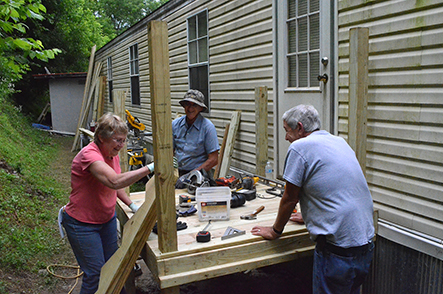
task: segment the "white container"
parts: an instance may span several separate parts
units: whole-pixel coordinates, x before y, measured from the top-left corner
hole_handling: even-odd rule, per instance
[[[198,216],[200,221],[219,220],[229,220],[230,210],[231,191],[230,191],[229,187],[223,186],[218,187],[201,187],[196,189],[196,200],[197,204]]]

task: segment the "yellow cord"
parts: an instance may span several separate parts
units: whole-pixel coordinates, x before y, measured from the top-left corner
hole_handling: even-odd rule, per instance
[[[46,270],[52,275],[59,278],[66,279],[76,279],[75,283],[71,289],[68,293],[69,294],[71,294],[78,282],[78,278],[83,275],[83,272],[80,271],[80,266],[64,265],[51,264],[47,266]],[[55,274],[51,268],[53,267],[59,267],[72,268],[77,269],[77,274],[73,276],[69,276],[67,277]]]

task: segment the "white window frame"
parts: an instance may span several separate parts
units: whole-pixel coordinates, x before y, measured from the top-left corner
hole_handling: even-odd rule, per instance
[[[187,17],[187,37],[188,59],[188,71],[189,87],[195,89],[199,90],[205,95],[205,103],[208,108],[207,113],[210,109],[210,98],[209,75],[209,55],[208,14],[208,10],[206,9]],[[206,31],[199,31],[199,22],[205,21]],[[193,24],[195,24],[194,28],[195,30],[193,35],[191,29]],[[201,75],[205,75],[202,79]]]
[[[130,46],[129,49],[129,63],[130,81],[131,97],[131,101],[132,105],[141,105],[140,91],[139,68],[139,62],[138,45],[137,43],[135,44]]]

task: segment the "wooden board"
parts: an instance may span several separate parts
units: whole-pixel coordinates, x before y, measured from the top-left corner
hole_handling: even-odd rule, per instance
[[[265,177],[265,167],[267,163],[268,159],[268,96],[267,87],[257,87],[255,90],[255,103],[256,109],[255,109],[256,139],[256,174]]]
[[[94,61],[95,59],[96,45],[94,45],[91,50],[91,54],[90,56],[88,69],[86,82],[85,85],[81,108],[80,110],[77,128],[72,148],[71,147],[71,152],[75,151],[79,143],[79,130],[77,130],[81,127],[84,127],[82,120],[82,118],[83,114],[86,109],[87,98],[89,93],[89,88],[90,86],[93,73]]]
[[[140,207],[137,212],[130,220],[125,223],[123,232],[122,245],[106,263],[102,268],[100,278],[99,287],[96,293],[117,294],[123,287],[139,255],[143,248],[147,238],[148,232],[152,231],[156,218],[155,189],[154,190],[155,181],[155,175],[146,185],[146,192],[142,199],[147,199]]]
[[[241,111],[235,111],[232,115],[225,147],[223,157],[220,168],[218,177],[225,177],[228,173],[230,167],[232,154],[234,149],[234,145],[240,123],[241,115]]]
[[[253,236],[250,232],[255,225],[272,225],[276,217],[280,198],[264,192],[269,186],[258,184],[257,189],[259,198],[246,202],[242,207],[230,209],[230,219],[226,221],[213,221],[208,229],[211,234],[211,241],[206,243],[198,243],[195,238],[197,233],[207,225],[207,221],[199,221],[197,213],[192,216],[179,218],[178,220],[187,223],[188,228],[177,232],[178,251],[163,253],[158,249],[158,236],[154,233],[150,234],[145,247],[141,254],[162,289],[243,271],[292,260],[305,255],[311,254],[315,244],[310,240],[305,226],[291,222],[286,225],[285,230],[281,238],[269,242],[258,236]],[[220,240],[228,226],[241,230],[245,230],[246,234],[224,240]],[[246,220],[240,219],[240,215],[249,214],[261,205],[265,206],[265,210],[259,213],[256,220]],[[144,200],[144,193],[131,193],[131,199],[139,206]],[[178,195],[186,194],[186,190],[176,190],[176,201],[178,205]],[[128,208],[124,208],[128,219],[132,214]]]

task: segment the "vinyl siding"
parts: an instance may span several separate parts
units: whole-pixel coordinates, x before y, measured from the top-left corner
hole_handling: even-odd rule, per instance
[[[439,1],[338,1],[339,73],[338,129],[339,135],[347,138],[348,126],[349,42],[349,28],[359,26],[369,28],[369,72],[367,142],[367,178],[374,200],[375,208],[379,210],[381,218],[434,237],[443,239],[443,155],[443,3]]]
[[[150,18],[165,20],[168,25],[172,119],[178,114],[184,114],[183,109],[178,102],[188,89],[188,71],[186,18],[207,9],[208,14],[209,53],[210,113],[205,115],[215,124],[221,145],[226,124],[230,122],[232,113],[237,110],[242,110],[240,127],[234,147],[231,165],[244,170],[255,172],[255,87],[267,86],[269,101],[268,129],[270,154],[273,155],[273,69],[272,1],[219,1],[175,1],[175,8],[168,11],[169,2],[164,6],[165,13]],[[130,94],[126,99],[126,108],[146,125],[149,132],[152,128],[150,110],[149,75],[147,29],[148,20],[143,20],[140,24],[118,37],[119,41],[97,51],[97,59],[105,63],[101,74],[106,75],[106,58],[112,55],[113,61],[114,89],[129,90],[129,58],[128,48],[135,43],[139,44],[141,107],[130,105]],[[105,103],[105,109],[112,112],[112,105]]]

